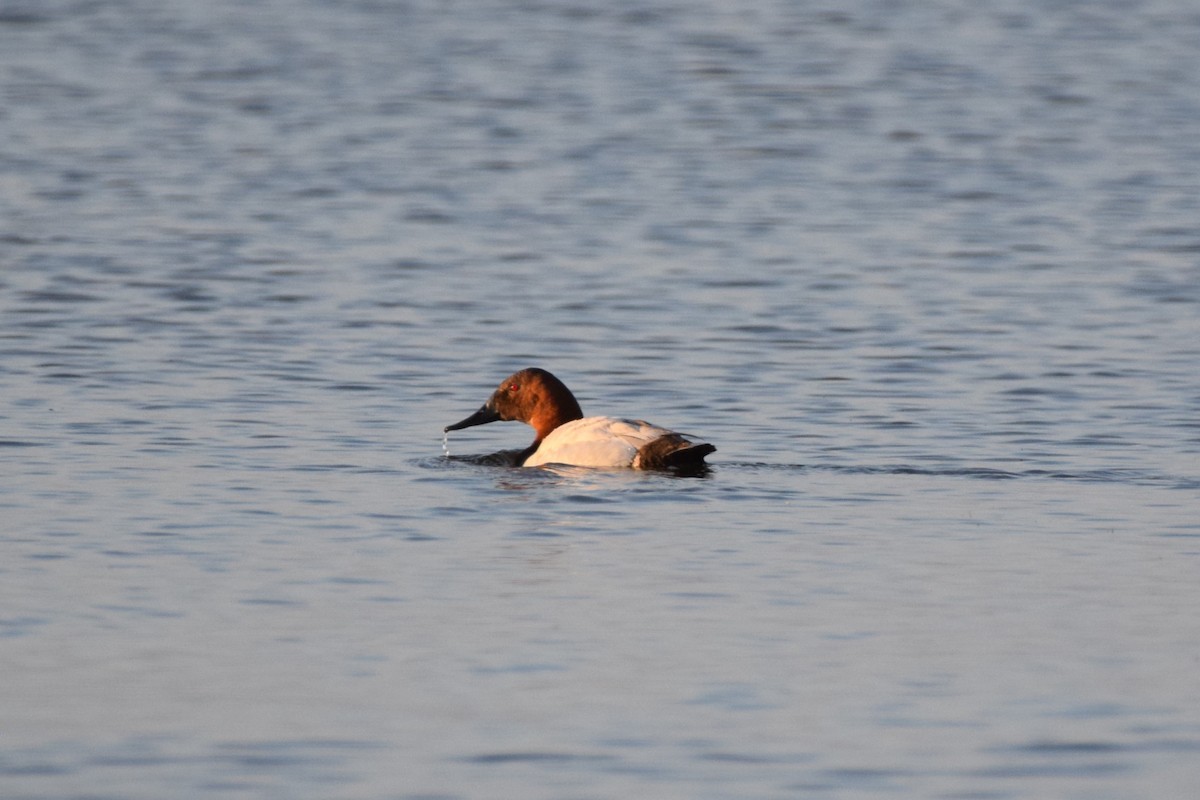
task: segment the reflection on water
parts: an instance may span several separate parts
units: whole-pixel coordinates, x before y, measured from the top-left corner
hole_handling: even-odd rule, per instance
[[[1019,4],[964,12],[957,4],[544,4],[486,0],[463,12],[434,2],[0,2],[0,673],[0,779],[5,797],[855,797],[1188,797],[1200,777],[1195,615],[1198,459],[1200,89],[1193,77],[1200,18],[1176,0],[1121,6]],[[540,364],[577,388],[584,413],[644,417],[703,434],[720,448],[704,476],[504,465],[529,434],[518,425],[438,439],[450,411],[508,371]]]

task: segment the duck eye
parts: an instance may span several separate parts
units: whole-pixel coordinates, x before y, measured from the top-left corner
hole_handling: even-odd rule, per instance
[[[518,390],[518,385],[514,383],[508,386],[508,391],[511,393],[516,393]]]

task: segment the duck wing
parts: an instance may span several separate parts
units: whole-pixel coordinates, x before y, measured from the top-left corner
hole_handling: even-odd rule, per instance
[[[525,461],[525,467],[551,463],[597,467],[630,467],[646,469],[661,469],[702,465],[704,456],[716,449],[710,444],[693,442],[683,435],[641,420],[601,417],[593,417],[573,421],[556,428]]]

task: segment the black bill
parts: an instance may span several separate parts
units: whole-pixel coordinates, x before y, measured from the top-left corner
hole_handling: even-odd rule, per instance
[[[447,432],[498,421],[501,419],[500,415],[495,411],[485,404],[473,414],[457,423],[445,427],[443,432]]]

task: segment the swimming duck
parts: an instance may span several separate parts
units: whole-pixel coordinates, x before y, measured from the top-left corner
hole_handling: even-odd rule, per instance
[[[445,428],[446,432],[498,421],[522,421],[532,426],[537,434],[534,443],[516,455],[517,466],[534,466],[552,463],[588,467],[630,467],[636,469],[679,469],[692,471],[705,469],[704,457],[717,449],[711,444],[693,441],[681,434],[643,421],[605,417],[584,417],[576,398],[562,382],[548,371],[537,368],[526,368],[505,379],[482,407],[470,416]]]

